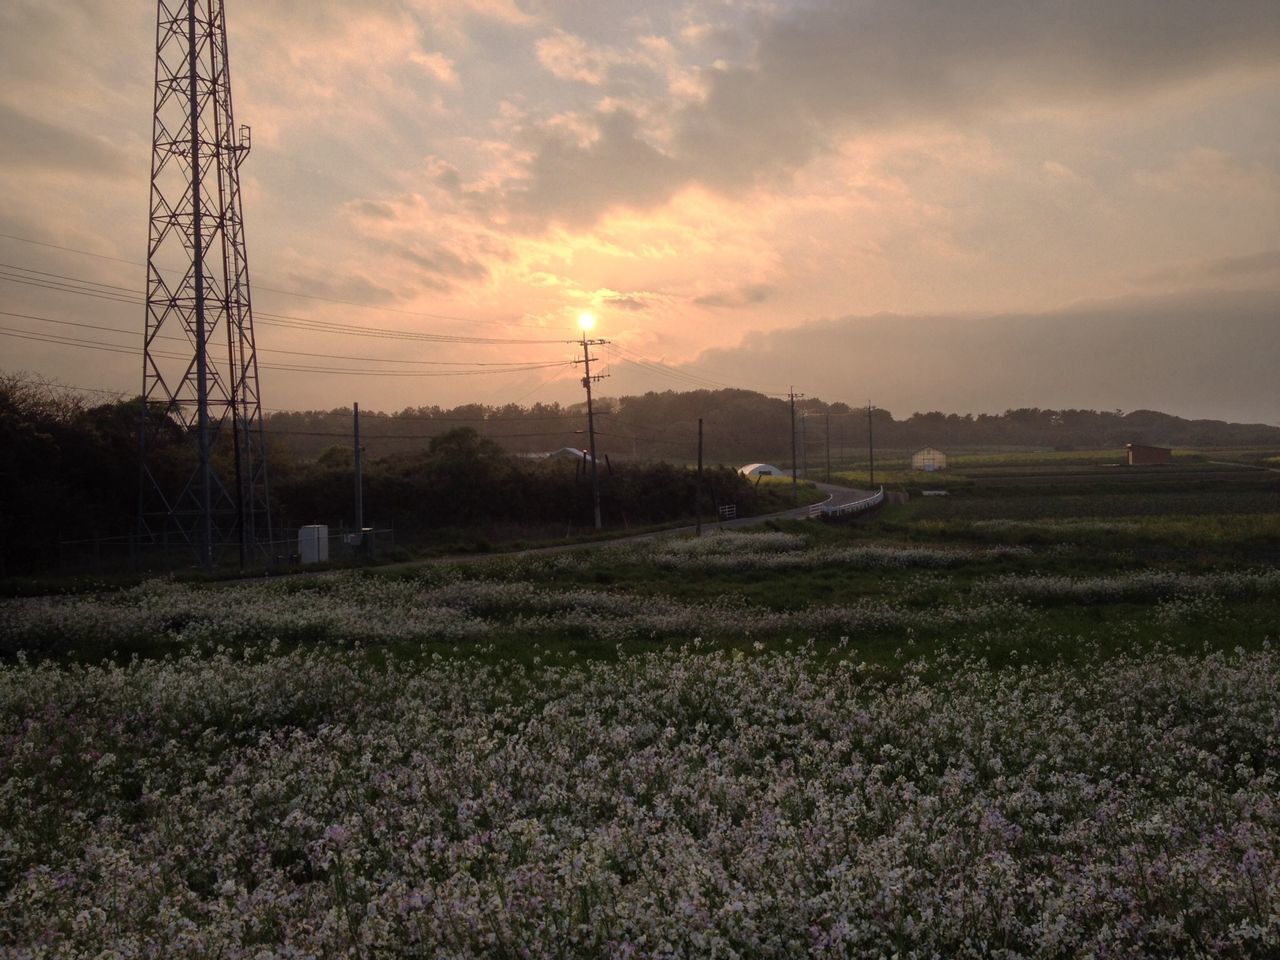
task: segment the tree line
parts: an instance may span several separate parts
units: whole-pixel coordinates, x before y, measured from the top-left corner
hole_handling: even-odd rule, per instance
[[[136,526],[140,482],[139,437],[141,398],[95,402],[77,392],[21,378],[0,377],[0,575],[59,568],[67,557],[109,546],[122,561]],[[420,542],[446,531],[468,531],[482,538],[486,530],[583,531],[594,524],[590,475],[582,459],[522,458],[466,421],[441,420],[435,432],[407,449],[365,452],[363,478],[365,517],[381,527],[393,526],[398,542]],[[279,536],[311,523],[354,525],[354,453],[352,444],[327,441],[318,451],[295,448],[269,430],[267,454],[273,527]],[[696,471],[664,461],[623,461],[602,457],[598,468],[604,524],[613,527],[642,526],[693,517],[700,497]],[[734,504],[744,516],[789,504],[788,491],[757,486],[731,468],[711,465],[702,475],[701,504],[705,516],[713,517],[719,504]],[[155,433],[149,457],[152,469],[174,488],[191,475],[195,465],[194,440],[173,422]],[[213,460],[225,474],[231,465],[228,430],[213,451]]]
[[[917,412],[898,420],[885,408],[853,408],[844,403],[804,397],[795,404],[797,454],[807,453],[810,464],[828,447],[842,460],[864,456],[870,431],[878,448],[906,450],[932,445],[943,449],[1000,446],[1046,447],[1063,450],[1114,449],[1131,442],[1168,446],[1266,445],[1280,443],[1280,427],[1209,420],[1189,420],[1153,411],[1018,408],[997,415]],[[753,462],[790,463],[792,445],[792,413],[789,400],[740,389],[655,392],[599,400],[596,411],[597,450],[612,460],[663,460],[687,463],[697,459],[698,420],[702,420],[706,461],[736,466]],[[366,450],[376,457],[426,449],[432,437],[462,424],[514,454],[536,454],[564,447],[587,448],[585,405],[539,404],[531,407],[467,405],[455,407],[421,406],[390,413],[361,413],[361,437]],[[317,457],[330,447],[351,443],[352,407],[327,410],[272,413],[266,420],[266,431],[278,446],[305,460]]]
[[[417,407],[390,414],[361,414],[366,517],[412,541],[445,529],[477,528],[487,525],[589,527],[592,517],[589,476],[582,460],[546,458],[550,450],[587,447],[582,407],[538,404],[532,407]],[[81,393],[17,376],[0,376],[0,573],[56,566],[64,542],[127,538],[134,530],[139,488],[138,441],[141,398],[94,402]],[[733,502],[744,515],[787,503],[788,492],[756,487],[735,469],[758,460],[789,468],[793,413],[788,400],[743,390],[698,390],[603,399],[597,419],[602,511],[609,526],[647,525],[693,515],[698,424],[702,420],[705,446],[704,510]],[[807,398],[796,403],[800,460],[821,463],[829,436],[838,459],[862,457],[871,427],[877,448],[1012,446],[1049,446],[1065,449],[1115,448],[1129,442],[1190,446],[1280,443],[1280,428],[1178,418],[1155,412],[1018,409],[995,415],[917,413],[898,421],[890,412]],[[271,413],[265,421],[274,527],[287,531],[305,523],[351,524],[354,520],[352,410]],[[175,423],[161,432],[152,467],[176,482],[189,475],[194,461],[191,440]],[[215,460],[230,461],[228,450],[215,450]]]

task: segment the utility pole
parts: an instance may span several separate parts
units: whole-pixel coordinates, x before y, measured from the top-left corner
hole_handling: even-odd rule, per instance
[[[594,426],[592,383],[603,379],[605,375],[591,375],[590,364],[593,359],[590,355],[590,346],[606,344],[608,340],[587,338],[587,328],[584,326],[580,343],[583,350],[584,375],[582,379],[582,384],[586,392],[587,401],[589,453],[591,461],[591,470],[594,524],[595,530],[600,530],[602,526],[598,472]]]
[[[789,393],[791,426],[791,451],[793,502],[798,504],[798,490],[796,430],[795,402],[798,396],[792,386]]]
[[[869,400],[867,407],[868,427],[868,443],[869,465],[869,485],[873,487],[875,483],[874,476],[874,453],[873,430],[872,406]]]
[[[355,520],[356,530],[361,539],[363,546],[363,531],[364,527],[363,518],[362,471],[362,446],[360,436],[360,418],[358,401],[353,406],[355,485]]]
[[[831,425],[830,412],[828,409],[825,416],[826,463],[825,468],[825,476],[826,482],[831,483],[831,436],[830,429]]]
[[[695,509],[696,517],[696,536],[700,538],[702,534],[702,514],[701,510],[702,498],[703,470],[703,418],[698,418],[698,460]]]
[[[807,414],[802,411],[799,415],[799,428],[800,436],[799,451],[802,465],[800,473],[808,479],[808,469]]]

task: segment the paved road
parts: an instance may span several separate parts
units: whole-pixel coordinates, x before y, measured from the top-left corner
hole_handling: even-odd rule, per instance
[[[559,553],[672,536],[690,535],[696,532],[696,526],[691,525],[637,534],[513,551],[457,555],[402,562],[377,567],[381,571],[414,568],[443,562],[452,563],[478,562],[499,557],[512,557]],[[715,530],[757,525],[771,519],[807,517],[810,505],[770,514],[739,518],[728,521],[706,521],[703,525],[704,534]],[[828,495],[823,502],[837,507],[873,496],[875,491],[850,488],[833,484],[815,483],[816,488]],[[259,576],[223,581],[229,584],[258,581]],[[285,576],[304,575],[310,571],[299,569],[276,575]],[[904,495],[887,493],[886,500],[895,503]]]
[[[815,482],[814,486],[821,492],[827,494],[826,500],[820,502],[836,507],[868,498],[874,495],[876,491],[855,489],[827,483]],[[745,518],[710,525],[718,527],[731,527],[757,524],[767,519],[776,518],[805,518],[809,515],[810,505],[774,514]],[[692,532],[695,527],[681,528],[680,532]]]
[[[509,552],[461,555],[445,558],[449,562],[463,562],[484,560],[502,556],[524,556],[565,552],[696,533],[696,525],[685,526],[605,539],[534,548]],[[804,518],[808,516],[810,505],[770,514],[739,518],[726,521],[708,520],[703,523],[704,535],[715,530],[757,525],[771,519],[792,518]],[[873,496],[875,491],[855,489],[827,483],[815,483],[816,487],[828,496],[823,502],[837,507]],[[418,563],[431,561],[413,561]]]

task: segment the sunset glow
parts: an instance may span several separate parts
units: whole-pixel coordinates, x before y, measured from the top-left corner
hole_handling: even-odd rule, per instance
[[[713,381],[773,392],[796,383],[831,400],[875,395],[890,409],[1000,410],[1014,406],[1154,407],[1190,415],[1280,421],[1280,397],[1260,384],[1280,361],[1273,323],[1280,273],[1280,17],[1273,2],[1118,2],[1097,13],[1066,6],[877,2],[591,4],[400,0],[370,6],[325,0],[301,6],[225,2],[237,121],[253,127],[253,150],[240,169],[266,403],[286,408],[329,404],[335,379],[374,409],[429,403],[570,400],[573,372],[381,376],[396,363],[559,363],[554,334],[584,310],[608,313],[609,338],[623,350]],[[0,259],[135,298],[144,285],[155,5],[93,1],[73,7],[17,2],[0,14]],[[91,335],[131,349],[143,324],[137,304],[68,293],[26,273],[2,287],[12,317],[5,323],[34,337],[86,319],[127,333]],[[140,358],[34,339],[10,338],[5,365],[99,388],[137,390]],[[271,315],[452,338],[486,336],[524,344],[362,342],[272,321]],[[987,341],[1006,329],[1038,333],[1012,366],[958,367],[956,351],[936,346],[957,330],[966,365],[993,355]],[[609,392],[679,389],[688,383],[618,361],[611,364]],[[327,355],[323,368],[367,373],[308,374],[288,351]],[[1165,321],[1194,336],[1150,339]],[[1109,332],[1105,353],[1084,334],[1095,326]],[[1096,358],[1067,371],[1062,352]]]

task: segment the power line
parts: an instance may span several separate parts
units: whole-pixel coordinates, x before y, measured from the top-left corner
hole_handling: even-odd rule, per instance
[[[255,319],[270,325],[337,334],[438,343],[451,343],[485,345],[534,345],[565,344],[564,338],[513,338],[485,337],[397,330],[390,328],[370,327],[265,311],[255,311]],[[0,263],[0,279],[42,289],[75,294],[116,303],[142,305],[146,302],[143,293],[135,289],[36,270],[22,266]],[[36,276],[23,276],[12,271],[20,271]]]
[[[622,362],[628,363],[639,368],[680,382],[702,386],[712,386],[721,388],[730,386],[694,374],[677,370],[659,362],[650,360],[619,345],[614,345],[609,351],[616,359]]]
[[[501,362],[497,365],[482,361],[460,360],[403,360],[399,358],[377,357],[355,357],[340,353],[313,353],[296,349],[285,349],[262,347],[257,353],[281,353],[301,357],[318,357],[322,360],[342,360],[365,361],[371,364],[409,364],[435,366],[501,367],[526,366],[526,361]],[[13,316],[25,320],[39,320],[43,323],[64,326],[78,326],[83,329],[122,334],[129,338],[137,334],[136,330],[123,330],[115,326],[79,323],[75,320],[56,320],[51,317],[32,314],[16,314],[0,309],[0,316]],[[172,340],[179,343],[189,343],[188,339],[160,333],[155,339]]]
[[[138,349],[115,345],[106,344],[100,341],[83,340],[57,336],[15,331],[10,328],[0,327],[0,335],[25,340],[71,346],[76,346],[95,349],[103,352],[124,354],[136,356]],[[171,360],[175,356],[162,355]]]
[[[581,421],[583,414],[563,414],[513,418],[501,417],[435,417],[405,416],[397,414],[369,413],[362,411],[362,423],[393,423],[412,422],[435,423],[486,423],[495,424],[571,420]],[[335,411],[293,411],[267,408],[272,412],[277,414],[302,416],[307,415],[334,416]],[[349,416],[349,411],[343,410],[336,415]]]
[[[413,342],[485,345],[550,345],[576,341],[552,339],[480,337],[372,327],[255,310],[255,318],[259,323],[290,329],[374,339],[388,339]],[[138,305],[146,303],[143,292],[129,287],[0,262],[0,279],[37,288],[89,297],[110,302]],[[703,389],[748,389],[684,369],[678,369],[619,345],[610,345],[608,349],[615,360],[629,364],[641,371],[663,377],[688,387]],[[379,363],[401,362],[421,365],[494,366],[515,372],[538,368],[520,364],[486,364],[478,362],[413,361],[269,349],[260,351],[323,358]],[[446,315],[403,310],[336,298],[274,290],[285,294],[405,315],[463,322],[484,322]],[[142,266],[137,262],[1,232],[0,237],[119,263]],[[541,368],[559,367],[566,364],[548,363]],[[533,388],[529,394],[546,385],[547,380]],[[326,372],[297,367],[306,372]],[[271,290],[275,288],[257,285],[258,289]],[[31,317],[57,323],[72,323]],[[291,369],[277,364],[274,369]]]
[[[562,420],[581,421],[581,413],[572,413],[514,417],[496,416],[467,417],[431,416],[418,416],[375,412],[363,414],[365,422],[381,424],[418,423],[454,423],[509,424],[535,423]],[[62,383],[55,380],[0,374],[0,381],[6,380],[58,389],[122,397],[130,395],[128,390],[104,388]],[[299,416],[316,417],[334,416],[335,411],[296,410],[283,408],[263,408],[266,412],[287,417]],[[562,432],[544,434],[550,436],[563,436]],[[501,434],[501,436],[524,436],[527,434]],[[607,411],[603,411],[596,416],[609,415]],[[276,433],[287,432],[276,429]],[[332,434],[343,436],[347,434]]]
[[[498,369],[433,371],[372,370],[292,364],[260,363],[259,368],[285,372],[294,372],[357,376],[414,377],[469,376],[520,373],[555,367],[568,367],[571,361],[558,361],[549,363],[530,363],[513,365]],[[102,352],[132,355],[136,355],[136,348],[94,340],[20,331],[0,326],[0,335],[32,341],[92,349]],[[184,355],[152,351],[153,356],[179,360],[186,359]]]
[[[546,345],[570,342],[562,339],[498,338],[394,330],[390,328],[369,327],[257,310],[254,317],[259,323],[286,328],[374,339],[482,345]],[[117,285],[0,262],[0,279],[48,290],[75,294],[113,302],[141,305],[146,302],[141,291]],[[619,345],[611,344],[608,348],[614,359],[627,363],[642,371],[664,377],[684,385],[705,389],[747,389],[686,370],[680,370]],[[363,360],[370,362],[394,362],[377,358],[362,358],[328,354],[315,354],[262,348],[262,352],[277,352],[321,358]],[[98,257],[102,255],[41,243],[38,244]],[[448,319],[460,319],[392,310],[394,312]],[[4,237],[37,243],[11,234],[0,234]],[[401,361],[417,363],[443,363],[430,361]],[[359,305],[351,301],[334,301]]]
[[[610,350],[616,360],[630,364],[646,372],[666,377],[679,383],[703,389],[724,389],[745,390],[750,389],[710,378],[687,370],[676,369],[660,361],[651,359],[620,345],[616,345]]]
[[[133,294],[139,293],[138,291],[125,287],[77,277],[43,271],[12,264],[0,263],[0,268],[7,270],[16,270],[57,280],[90,285]]]
[[[267,435],[350,439],[352,435],[351,431],[343,432],[311,431],[294,431],[273,429],[268,422],[266,429]],[[442,434],[401,434],[371,435],[365,432],[362,424],[362,436],[365,441],[372,442],[386,440],[428,440],[437,438]],[[520,438],[566,437],[566,431],[544,432],[525,432],[487,436],[481,435],[485,439],[500,440]]]
[[[441,361],[380,358],[297,351],[274,348],[259,348],[258,353],[275,353],[325,359],[438,366],[519,368],[524,369],[535,363],[538,369],[546,365],[540,361],[510,361],[498,363],[466,361]],[[137,332],[108,326],[61,320],[35,315],[0,311],[0,315],[61,325],[134,336]],[[162,334],[154,338],[185,343],[190,342],[186,338]],[[568,361],[554,365],[568,365]]]
[[[686,366],[684,370],[677,370],[661,361],[648,357],[642,356],[633,349],[629,349],[620,345],[618,349],[635,360],[666,370],[672,371],[675,375],[689,376],[697,380],[702,380],[706,383],[723,389],[734,390],[746,389],[733,384],[715,379],[711,376],[690,371]],[[724,376],[713,370],[709,372],[715,376]]]
[[[0,381],[11,380],[15,382],[46,387],[52,389],[67,391],[74,391],[115,396],[119,397],[127,395],[127,391],[121,390],[114,390],[61,383],[52,379],[0,374]]]
[[[299,298],[351,306],[409,316],[465,323],[479,323],[489,325],[514,326],[538,326],[515,321],[468,318],[429,312],[407,310],[352,300],[305,293],[269,286],[255,281],[252,288],[256,289]],[[8,233],[0,233],[1,238],[137,267],[146,267],[145,263],[96,253],[72,247],[40,241]]]
[[[637,435],[633,436],[629,436],[622,434],[608,433],[596,430],[597,436],[602,436],[635,442],[657,443],[662,444],[682,446],[687,446],[693,441],[689,439],[674,440],[657,437],[652,437]]]
[[[554,367],[564,367],[569,365],[568,360],[559,362],[531,364],[491,370],[409,371],[383,370],[367,370],[348,368],[322,367],[313,367],[289,364],[258,364],[263,369],[292,372],[357,376],[416,377],[475,376],[526,372]]]

